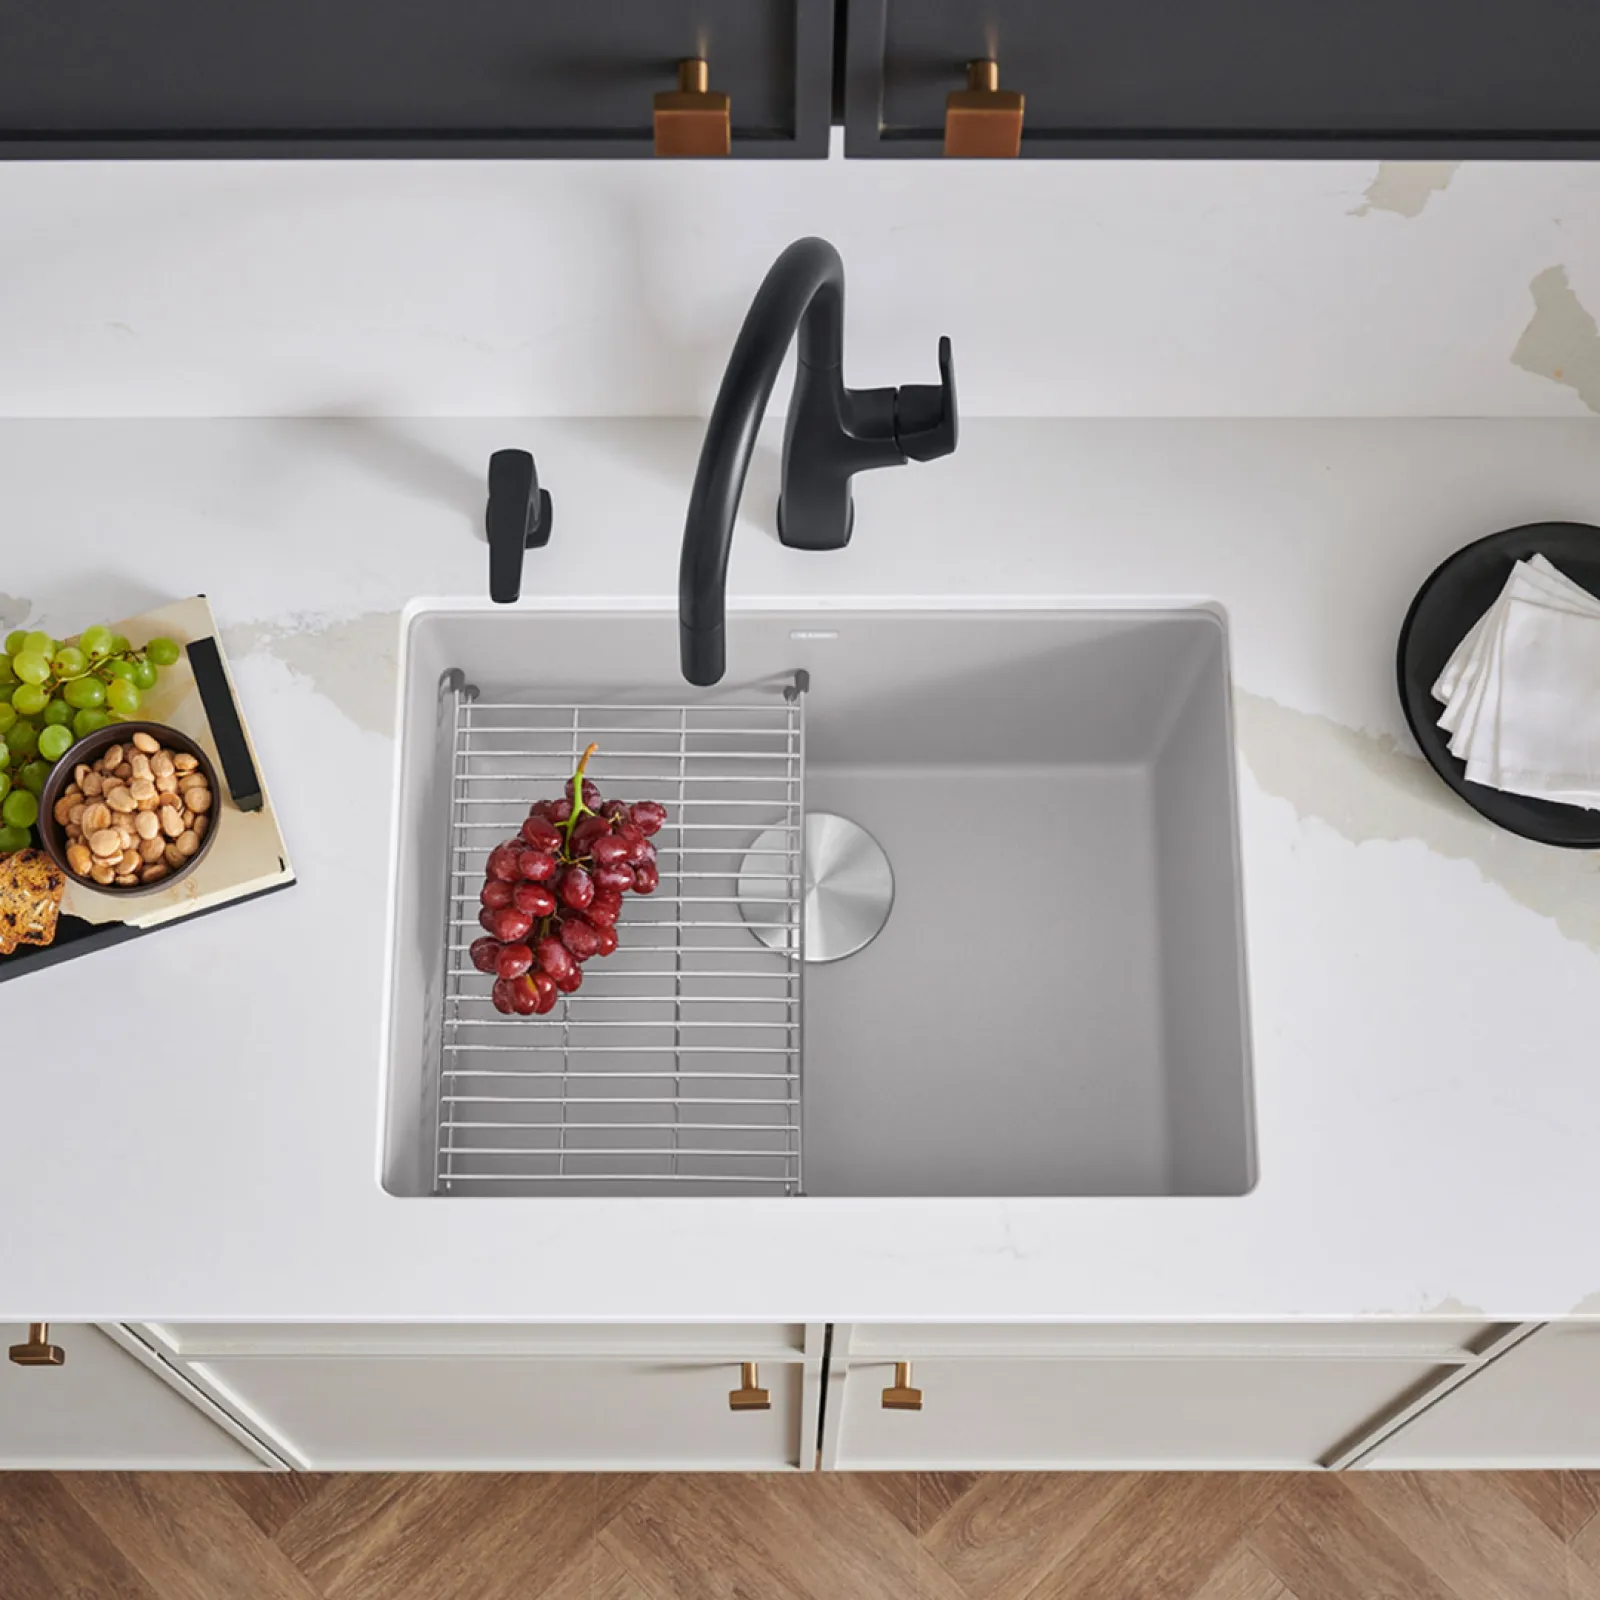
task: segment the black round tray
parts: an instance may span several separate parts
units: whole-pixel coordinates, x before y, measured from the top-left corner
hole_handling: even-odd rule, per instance
[[[1580,523],[1551,522],[1530,524],[1493,534],[1461,549],[1444,561],[1425,582],[1410,606],[1399,636],[1397,663],[1399,694],[1408,725],[1425,758],[1446,783],[1482,815],[1511,832],[1549,845],[1583,849],[1600,848],[1600,811],[1516,795],[1465,780],[1465,764],[1448,750],[1448,735],[1436,725],[1443,708],[1430,692],[1451,653],[1499,595],[1514,563],[1540,553],[1586,590],[1600,598],[1600,528]]]

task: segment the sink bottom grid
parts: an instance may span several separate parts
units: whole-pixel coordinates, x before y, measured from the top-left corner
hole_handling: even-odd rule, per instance
[[[693,705],[629,704],[572,705],[479,692],[450,673],[441,692],[449,819],[447,906],[437,1082],[435,1194],[799,1194],[801,1187],[801,886],[804,880],[804,680]],[[582,988],[545,1017],[502,1017],[490,1003],[491,978],[472,968],[467,948],[479,934],[479,892],[489,849],[515,834],[534,800],[559,796],[587,744],[600,746],[587,771],[607,798],[661,801],[669,818],[656,837],[661,883],[653,896],[626,895],[615,954],[586,963]],[[765,876],[759,899],[740,905],[754,872]]]

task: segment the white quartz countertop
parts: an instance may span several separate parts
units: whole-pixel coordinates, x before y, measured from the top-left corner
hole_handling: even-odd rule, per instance
[[[1600,855],[1550,850],[1493,830],[1438,783],[1409,747],[1392,683],[1395,634],[1414,589],[1451,549],[1498,528],[1546,518],[1600,521],[1600,422],[975,422],[951,460],[860,478],[855,541],[839,554],[785,551],[772,534],[777,431],[757,453],[730,569],[732,599],[1219,601],[1231,619],[1260,1180],[1248,1197],[1222,1199],[399,1199],[379,1186],[382,1006],[398,620],[409,599],[483,594],[482,482],[491,449],[530,447],[556,503],[553,543],[527,556],[523,606],[670,602],[700,427],[692,421],[329,421],[0,422],[0,512],[5,530],[0,621],[67,631],[196,590],[210,596],[300,882],[292,890],[0,985],[0,1318],[70,1320],[1240,1319],[1481,1314],[1504,1319],[1600,1313]]]

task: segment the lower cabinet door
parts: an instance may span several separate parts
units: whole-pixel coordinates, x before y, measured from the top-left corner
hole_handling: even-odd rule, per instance
[[[1492,1468],[1600,1468],[1600,1323],[1557,1323],[1544,1326],[1478,1371],[1394,1434],[1359,1463],[1361,1467],[1424,1469]]]
[[[801,1362],[761,1362],[757,1382],[768,1391],[770,1409],[731,1409],[730,1395],[743,1381],[739,1362],[703,1364],[690,1361],[355,1355],[223,1357],[192,1361],[188,1369],[218,1402],[293,1463],[310,1470],[549,1469],[619,1470],[638,1468],[777,1470],[814,1465],[820,1384]]]
[[[1309,1359],[1302,1355],[1283,1358],[1133,1359],[918,1359],[906,1377],[921,1396],[921,1410],[886,1408],[884,1391],[898,1382],[894,1364],[855,1358],[840,1383],[831,1384],[827,1404],[842,1410],[825,1428],[824,1465],[873,1470],[913,1469],[1092,1468],[1313,1468],[1386,1415],[1439,1371],[1428,1360]]]
[[[63,1366],[23,1366],[0,1360],[0,1469],[252,1469],[264,1464],[187,1398],[92,1325],[53,1324],[48,1337],[66,1353]],[[0,1324],[0,1343],[7,1347],[23,1343],[29,1330],[21,1324]]]

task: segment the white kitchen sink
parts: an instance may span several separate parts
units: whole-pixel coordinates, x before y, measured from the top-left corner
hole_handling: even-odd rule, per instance
[[[1225,628],[1214,611],[756,610],[729,613],[727,681],[710,691],[679,679],[676,612],[573,613],[462,607],[416,610],[405,625],[383,1184],[394,1195],[1241,1195],[1253,1186],[1255,1169]],[[465,957],[486,850],[559,783],[591,736],[601,744],[590,771],[608,795],[666,803],[658,895],[628,899],[617,956],[590,963],[583,991],[547,1018],[499,1019]],[[894,906],[878,938],[845,960],[803,963],[786,916],[798,921],[802,811],[850,817],[881,843],[894,873]],[[779,899],[740,904],[753,864]],[[746,856],[764,834],[772,855]]]

